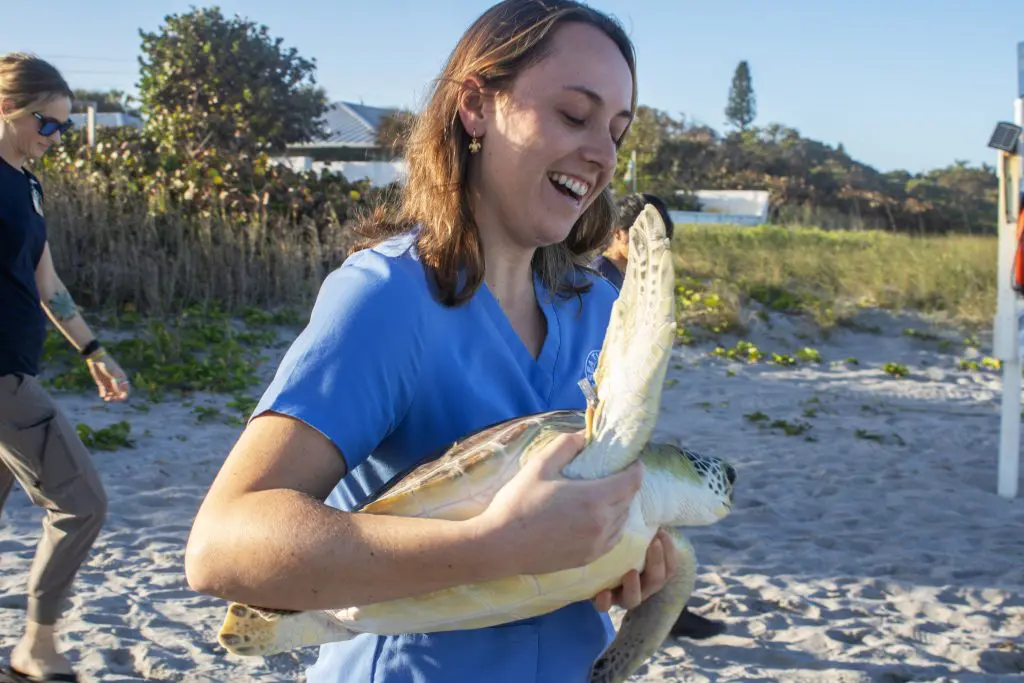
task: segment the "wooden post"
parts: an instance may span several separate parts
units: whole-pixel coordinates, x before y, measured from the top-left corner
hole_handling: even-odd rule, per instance
[[[73,104],[79,106],[84,106],[86,110],[86,124],[85,129],[87,146],[94,147],[96,143],[96,129],[95,118],[98,106],[96,101],[91,101],[75,100]]]
[[[95,123],[96,105],[93,101],[87,104],[87,143],[89,147],[95,147],[96,141],[96,128]]]

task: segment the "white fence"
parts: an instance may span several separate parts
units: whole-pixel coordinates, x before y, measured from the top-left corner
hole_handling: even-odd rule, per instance
[[[325,170],[334,173],[339,173],[351,182],[363,180],[368,180],[372,186],[383,186],[396,181],[404,183],[407,173],[407,167],[403,160],[389,161],[351,161],[317,162],[308,157],[280,157],[274,161],[297,171],[313,171],[319,174]]]

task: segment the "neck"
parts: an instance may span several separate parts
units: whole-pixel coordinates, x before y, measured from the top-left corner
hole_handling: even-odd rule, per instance
[[[620,271],[624,273],[627,265],[627,258],[620,250],[614,247],[611,247],[604,252],[605,258],[614,264]]]
[[[537,305],[533,281],[532,260],[536,247],[521,244],[511,237],[510,231],[504,228],[500,218],[487,208],[476,195],[473,199],[475,217],[484,257],[485,268],[484,279],[491,293],[508,313],[519,312]]]
[[[6,162],[16,169],[21,170],[26,160],[26,156],[17,151],[14,146],[12,137],[9,133],[5,132],[0,129],[0,157]]]
[[[519,247],[508,240],[479,226],[485,262],[484,280],[492,293],[506,311],[516,310],[537,305],[531,264],[534,250]]]

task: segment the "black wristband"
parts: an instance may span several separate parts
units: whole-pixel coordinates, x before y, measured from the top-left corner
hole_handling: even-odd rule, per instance
[[[87,357],[101,348],[100,342],[95,338],[87,344],[80,352],[81,357]]]

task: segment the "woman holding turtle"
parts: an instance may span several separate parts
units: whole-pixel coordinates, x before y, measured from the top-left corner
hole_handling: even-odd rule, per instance
[[[614,546],[641,475],[638,464],[603,480],[569,481],[559,471],[582,447],[581,436],[561,438],[501,490],[483,514],[464,522],[351,514],[399,472],[462,437],[496,422],[551,409],[583,409],[586,400],[578,385],[601,347],[616,291],[584,266],[611,231],[614,207],[608,190],[619,146],[636,110],[634,47],[616,22],[596,11],[570,0],[507,0],[487,10],[464,34],[447,62],[407,144],[408,178],[397,217],[379,214],[366,225],[371,242],[328,276],[318,296],[309,324],[297,338],[218,475],[197,515],[185,558],[192,588],[230,600],[279,609],[310,610],[381,601],[516,573],[538,573],[582,565]],[[530,681],[560,683],[586,680],[593,663],[615,634],[606,613],[613,603],[630,608],[662,587],[675,568],[671,542],[662,534],[650,545],[645,572],[626,575],[620,588],[538,618],[498,627],[427,635],[365,636],[323,646],[307,677],[311,683]]]

